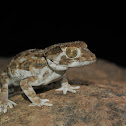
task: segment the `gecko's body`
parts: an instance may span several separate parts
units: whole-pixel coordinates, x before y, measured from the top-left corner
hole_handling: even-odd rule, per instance
[[[79,41],[75,41],[77,42],[62,43],[53,45],[44,49],[45,50],[37,49],[33,49],[27,50],[16,55],[11,61],[0,75],[1,92],[0,95],[0,112],[7,112],[7,109],[8,105],[11,109],[16,104],[8,99],[8,86],[11,84],[15,85],[19,85],[25,94],[29,99],[32,103],[31,106],[38,106],[40,107],[44,105],[51,106],[53,105],[45,102],[50,101],[47,99],[40,99],[36,94],[32,86],[35,86],[46,85],[52,82],[59,80],[61,80],[61,85],[63,86],[59,89],[57,89],[57,91],[61,91],[65,94],[69,91],[74,93],[77,92],[73,89],[79,89],[79,86],[75,87],[70,86],[67,81],[65,73],[68,68],[71,67],[76,67],[86,65],[93,63],[96,59],[95,55],[88,50],[87,47],[86,43]]]

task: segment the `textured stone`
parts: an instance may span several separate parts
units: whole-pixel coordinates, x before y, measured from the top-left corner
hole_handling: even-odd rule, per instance
[[[16,92],[10,95],[10,100],[14,101],[18,105],[12,109],[8,109],[8,112],[4,114],[0,112],[0,126],[13,126],[11,125],[20,126],[37,126],[35,125],[44,126],[125,126],[126,124],[126,69],[121,68],[114,64],[107,61],[99,60],[94,64],[79,68],[72,68],[67,71],[69,82],[73,85],[78,85],[81,87],[76,94],[68,92],[65,96],[60,92],[55,92],[55,89],[60,87],[59,83],[54,83],[47,86],[43,86],[39,89],[36,89],[36,91],[41,98],[48,98],[53,105],[52,107],[43,106],[43,108],[35,107],[29,107],[30,102],[20,90],[16,88]],[[2,69],[4,65],[9,61],[1,58],[0,61],[0,68]]]

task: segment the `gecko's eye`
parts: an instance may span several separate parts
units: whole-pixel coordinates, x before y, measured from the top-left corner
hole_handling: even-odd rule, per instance
[[[77,55],[78,51],[76,47],[67,47],[66,50],[66,55],[70,58],[75,58]]]

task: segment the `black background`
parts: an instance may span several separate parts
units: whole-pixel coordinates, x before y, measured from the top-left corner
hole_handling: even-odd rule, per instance
[[[97,24],[93,22],[90,24],[86,24],[79,22],[79,19],[76,19],[76,21],[72,21],[75,19],[71,19],[71,21],[64,23],[64,20],[67,20],[67,18],[63,20],[63,18],[61,21],[61,18],[57,20],[54,16],[49,17],[51,16],[41,14],[36,11],[23,10],[14,8],[9,10],[4,10],[4,14],[3,12],[1,16],[0,31],[0,57],[8,57],[13,56],[18,53],[27,49],[36,48],[40,48],[44,49],[46,47],[56,43],[61,43],[66,42],[75,41],[79,40],[84,41],[87,43],[88,47],[92,52],[96,54],[97,58],[100,58],[113,62],[122,67],[126,67],[126,54],[125,47],[126,49],[125,42],[123,37],[124,31],[119,28],[119,24],[113,24],[113,27],[111,27],[111,24],[107,25],[105,24],[107,23]]]

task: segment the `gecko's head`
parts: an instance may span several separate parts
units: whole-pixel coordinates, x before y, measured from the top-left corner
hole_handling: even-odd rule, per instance
[[[63,43],[54,45],[54,46],[49,47],[49,49],[46,54],[47,59],[51,60],[51,61],[57,65],[63,65],[69,67],[76,67],[90,64],[96,61],[96,57],[87,47],[86,43],[81,41],[77,41],[75,42]]]

